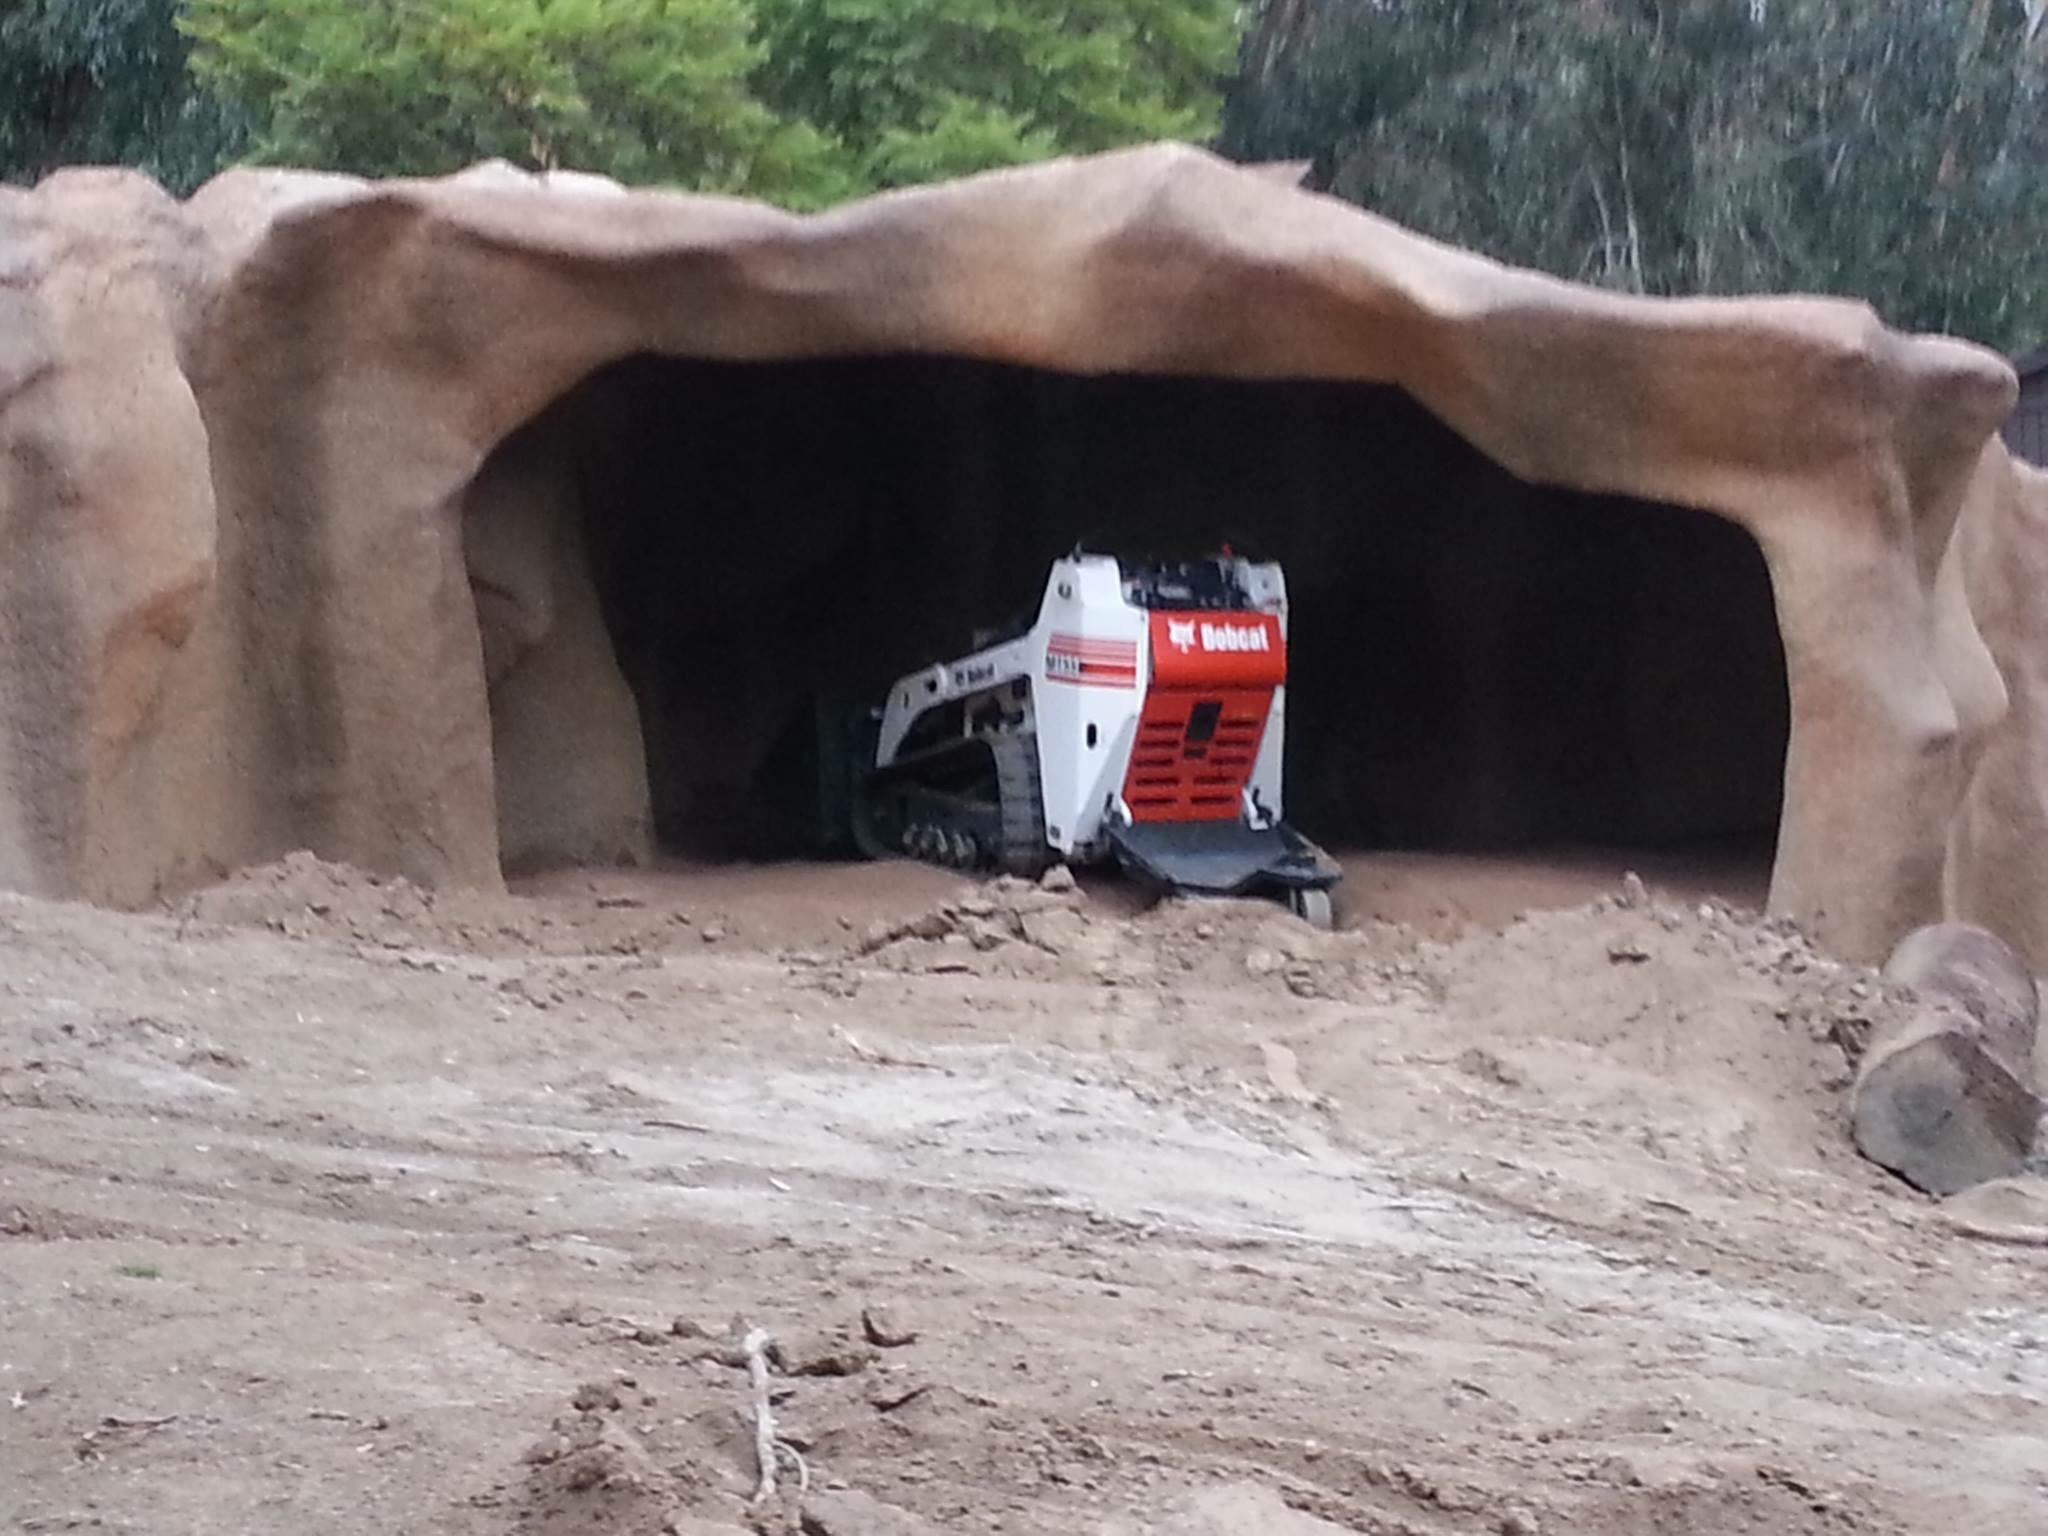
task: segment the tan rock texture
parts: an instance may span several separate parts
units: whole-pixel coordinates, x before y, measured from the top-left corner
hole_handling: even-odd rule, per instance
[[[560,531],[519,521],[522,491],[475,482],[491,452],[599,367],[636,354],[746,360],[913,352],[980,358],[1068,371],[1371,381],[1398,385],[1504,468],[1533,482],[1696,507],[1733,519],[1758,539],[1778,598],[1793,716],[1772,901],[1843,952],[1879,959],[1904,931],[1953,910],[2006,934],[2037,966],[2048,960],[2048,896],[2043,887],[2048,480],[2014,465],[1994,439],[2016,385],[1996,355],[1958,341],[1890,332],[1863,305],[1810,299],[1656,301],[1612,295],[1509,269],[1183,147],[1153,147],[888,195],[807,219],[750,204],[484,167],[445,181],[374,184],[306,173],[234,170],[181,204],[128,173],[76,170],[0,198],[0,582],[0,884],[123,904],[296,846],[429,882],[496,882],[502,860],[642,848],[647,816],[631,771],[593,770],[575,792],[547,793],[563,737],[531,726],[572,694],[583,753],[632,762],[639,733],[579,570],[550,556]]]
[[[1916,930],[1904,939],[1884,965],[1884,979],[1917,993],[1923,1005],[1874,1032],[1859,1070],[1851,1101],[1851,1133],[1863,1154],[1925,1191],[1944,1196],[1989,1180],[2017,1175],[2028,1163],[2043,1115],[2042,1101],[2033,1089],[2039,1002],[2036,977],[2010,946],[1987,930],[1967,923],[1945,922]]]

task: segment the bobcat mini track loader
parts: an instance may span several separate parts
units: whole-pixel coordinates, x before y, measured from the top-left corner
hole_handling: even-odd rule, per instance
[[[1342,874],[1324,853],[1281,820],[1287,633],[1286,583],[1277,564],[1250,561],[1227,552],[1198,561],[1137,563],[1080,551],[1053,564],[1035,624],[1023,632],[897,680],[858,746],[851,807],[856,842],[870,857],[899,852],[960,868],[995,868],[1034,877],[1054,862],[1113,862],[1149,885],[1172,892],[1276,896],[1317,927],[1331,925],[1330,891]]]

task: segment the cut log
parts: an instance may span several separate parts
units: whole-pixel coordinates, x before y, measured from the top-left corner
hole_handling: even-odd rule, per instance
[[[1885,969],[1886,978],[1918,990],[1926,1006],[1871,1039],[1851,1098],[1853,1134],[1861,1153],[1930,1194],[1950,1195],[1985,1181],[2017,1174],[2026,1162],[2042,1119],[2043,1105],[2033,1086],[2033,1057],[2039,1009],[2035,981],[2024,963],[1993,934],[1969,925],[1949,923],[1918,930],[1901,942]]]
[[[2029,967],[2009,945],[1988,930],[1965,923],[1948,922],[1919,928],[1900,942],[1883,968],[1885,979],[1962,1008],[1981,1029],[1988,1051],[2029,1079],[2039,1016],[2038,988]]]

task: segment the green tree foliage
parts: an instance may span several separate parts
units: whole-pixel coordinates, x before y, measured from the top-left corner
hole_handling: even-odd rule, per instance
[[[187,45],[175,26],[176,0],[8,0],[0,5],[0,180],[31,182],[64,164],[109,163],[138,166],[178,191],[187,190],[211,172],[236,141],[235,124],[213,100],[193,88],[186,71]]]
[[[1237,30],[1230,0],[567,0],[183,0],[198,78],[254,124],[254,153],[268,160],[378,173],[444,172],[481,157],[600,170],[630,181],[656,181],[819,205],[859,191],[1158,137],[1204,137],[1214,132]]]
[[[1003,165],[1157,139],[1208,140],[1216,130],[1238,29],[1234,0],[755,0],[767,57],[755,77],[765,99],[792,118],[812,123],[844,147],[855,177],[870,186],[898,185]]]
[[[746,78],[762,61],[745,0],[184,0],[184,27],[193,40],[197,78],[249,117],[257,159],[375,174],[437,174],[492,156],[535,168],[569,167],[714,191],[745,191],[799,202],[822,200],[840,191],[832,148],[815,130],[781,119],[753,96]]]
[[[2015,346],[2048,333],[2048,62],[2023,0],[1401,0],[1362,6],[1311,6],[1322,26],[1304,31],[1300,3],[1288,7],[1295,38],[1257,37],[1258,70],[1234,100],[1228,146],[1240,155],[1312,157],[1324,186],[1432,234],[1565,276],[1648,293],[1815,291],[1867,297],[1893,322]]]

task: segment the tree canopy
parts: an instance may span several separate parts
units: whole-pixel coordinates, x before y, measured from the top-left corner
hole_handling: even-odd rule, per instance
[[[857,181],[879,187],[928,180],[996,166],[1159,139],[1207,140],[1214,134],[1239,32],[1233,0],[755,0],[766,59],[754,77],[768,103],[791,118],[813,124],[843,148]]]
[[[379,174],[431,174],[494,157],[537,168],[597,169],[628,181],[654,181],[795,200],[828,193],[827,146],[818,135],[769,111],[751,93],[746,77],[762,61],[744,0],[185,0],[182,25],[194,42],[193,68],[201,83],[242,110],[253,126],[251,154],[261,160]]]
[[[1214,131],[1237,37],[1232,0],[287,0],[184,0],[196,78],[252,122],[252,153],[264,159],[377,173],[445,171],[490,155],[533,166],[574,165],[634,180],[749,193],[799,205],[819,205],[860,191],[1157,137],[1206,137]]]
[[[2011,347],[2048,334],[2048,55],[2025,0],[1397,0],[1370,5],[1269,5],[1230,115],[1228,146],[1242,155],[1312,157],[1321,185],[1438,237],[1572,278],[1653,294],[1812,291],[1867,297],[1895,324],[1964,334]]]
[[[131,163],[177,190],[187,190],[215,169],[238,142],[237,126],[220,104],[194,85],[187,72],[187,43],[177,30],[173,0],[10,0],[0,14],[0,179],[33,180],[63,164],[82,163]]]
[[[1157,138],[1208,142],[1242,158],[1311,158],[1318,184],[1432,235],[1565,276],[1650,294],[1816,291],[1867,297],[1893,322],[2018,347],[2048,338],[2048,13],[2044,0],[1257,0],[709,0],[10,0],[0,13],[0,178],[29,181],[66,162],[132,163],[182,192],[236,157],[376,174],[447,172],[486,156],[817,207],[866,191]]]

